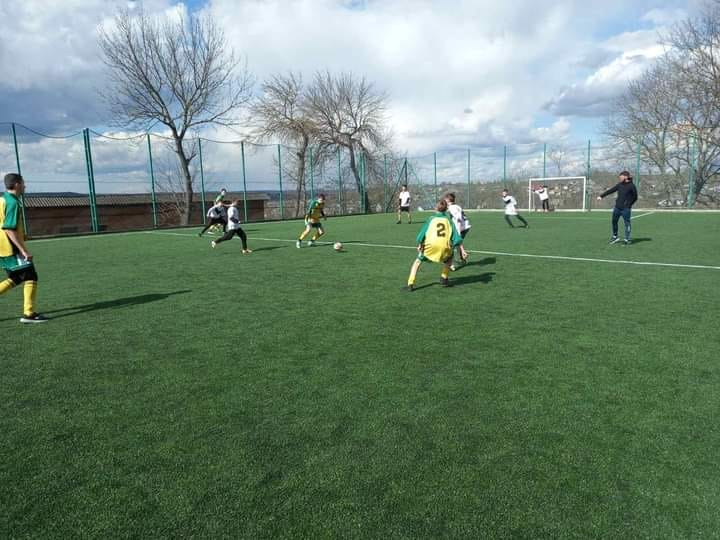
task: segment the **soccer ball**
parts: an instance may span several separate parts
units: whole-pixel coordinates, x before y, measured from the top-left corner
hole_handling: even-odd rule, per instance
[[[340,242],[335,242],[333,246],[336,251],[342,251],[343,247],[343,244]]]

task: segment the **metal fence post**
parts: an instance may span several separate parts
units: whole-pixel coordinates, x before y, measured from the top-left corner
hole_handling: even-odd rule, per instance
[[[688,197],[687,204],[688,208],[692,208],[694,206],[695,190],[695,178],[696,156],[697,149],[696,148],[696,144],[697,144],[695,135],[691,135],[690,148],[688,178]]]
[[[340,214],[345,214],[346,212],[343,205],[343,188],[342,183],[341,160],[341,151],[339,145],[337,148],[337,161],[338,183],[338,196],[339,208]]]
[[[507,179],[507,145],[504,145],[503,150],[503,183],[506,183]]]
[[[641,141],[638,141],[636,148],[636,169],[635,173],[636,179],[635,177],[636,188],[639,192],[640,185],[641,169]]]
[[[158,221],[157,204],[156,191],[154,171],[152,151],[151,142],[151,138],[149,133],[146,134],[148,151],[149,167],[150,176],[151,184],[151,199],[152,205],[153,223],[153,227],[156,228],[158,227]]]
[[[280,144],[277,145],[278,163],[278,169],[279,187],[280,191],[279,195],[280,213],[280,219],[284,221],[284,201],[283,182],[282,169],[281,148]]]
[[[591,140],[588,138],[587,151],[586,179],[587,190],[586,197],[588,200],[586,203],[586,207],[588,210],[592,208],[592,197],[591,190],[592,186],[591,181]]]
[[[543,179],[547,177],[546,165],[547,155],[547,143],[544,143],[543,148],[543,169],[542,173]]]
[[[437,173],[437,156],[435,151],[433,154],[433,158],[434,188],[434,200],[438,199]]]
[[[311,200],[315,200],[314,179],[314,168],[313,149],[311,145],[309,148],[309,162],[310,174]]]
[[[20,162],[19,151],[17,140],[15,123],[11,123],[12,129],[13,142],[17,168],[17,173],[22,176],[21,166]],[[20,196],[21,206],[21,215],[23,226],[26,236],[30,235],[26,216],[25,199],[24,193]]]
[[[85,147],[86,163],[88,177],[89,197],[91,220],[91,227],[92,231],[97,233],[99,229],[96,204],[95,189],[94,169],[92,157],[89,128],[83,129]]]
[[[384,156],[384,165],[383,188],[383,212],[387,212],[387,195],[388,173],[388,162],[387,153]]]
[[[471,207],[471,198],[470,171],[471,151],[468,147],[467,154],[467,198],[466,207],[469,208]]]
[[[204,167],[202,149],[202,139],[198,136],[199,163],[200,172],[201,188],[202,214],[202,221],[203,225],[206,225],[207,218],[206,213],[207,213],[206,202],[206,195],[204,173]]]
[[[246,180],[245,152],[244,149],[244,142],[241,142],[241,160],[242,168],[243,188],[244,210],[244,218],[245,222],[250,222],[248,211],[247,191]]]

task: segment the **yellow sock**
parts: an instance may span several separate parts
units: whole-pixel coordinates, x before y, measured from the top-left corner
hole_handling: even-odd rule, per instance
[[[441,278],[444,279],[448,279],[449,275],[449,268],[448,266],[444,266],[441,274]]]
[[[312,240],[313,242],[317,240],[318,237],[315,235],[314,234],[311,238],[311,242]]]
[[[7,279],[1,282],[0,283],[0,294],[2,294],[8,291],[14,287],[15,283],[10,279]]]
[[[420,265],[420,261],[416,261],[411,268],[411,270],[410,274],[408,278],[408,286],[411,286],[415,284],[417,271]]]
[[[308,233],[308,231],[303,231],[299,237],[299,241],[300,239],[301,241],[305,238]]]
[[[33,281],[26,281],[24,284],[24,309],[23,314],[28,315],[34,313],[34,306],[37,293],[37,282]]]

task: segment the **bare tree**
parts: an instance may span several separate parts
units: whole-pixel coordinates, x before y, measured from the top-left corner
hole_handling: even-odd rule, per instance
[[[305,204],[306,196],[305,181],[308,150],[315,137],[314,126],[304,107],[305,91],[301,75],[290,72],[286,75],[273,75],[261,85],[262,94],[253,103],[251,109],[251,120],[255,127],[253,135],[260,140],[277,140],[292,147],[292,160],[288,176],[296,187],[296,201],[295,214],[297,218]]]
[[[555,165],[557,173],[559,177],[563,176],[564,165],[568,152],[567,148],[562,144],[557,144],[553,146],[548,154],[548,157],[553,164]]]
[[[349,73],[334,75],[329,72],[316,74],[312,85],[308,88],[306,106],[309,115],[313,120],[322,151],[339,148],[345,149],[349,155],[349,167],[355,181],[358,192],[363,199],[362,204],[366,211],[370,211],[370,205],[367,187],[363,181],[363,176],[377,178],[383,167],[381,155],[388,148],[389,136],[386,127],[387,94],[379,91],[363,77],[358,78]]]
[[[709,200],[715,199],[713,193],[702,193],[707,182],[720,174],[720,2],[707,3],[700,17],[680,22],[664,37],[668,48],[665,54],[639,79],[630,83],[625,93],[617,99],[613,113],[606,123],[604,131],[611,141],[624,151],[629,158],[639,150],[642,160],[655,167],[663,178],[670,172],[678,179],[684,171],[692,172],[694,197]]]
[[[227,46],[223,33],[209,16],[192,13],[186,18],[179,15],[153,19],[142,11],[135,16],[128,10],[118,11],[110,28],[99,28],[99,43],[103,60],[109,70],[110,86],[104,95],[118,124],[145,129],[161,123],[170,131],[179,163],[184,191],[183,223],[189,223],[193,196],[193,182],[190,165],[196,154],[192,146],[185,144],[186,135],[206,125],[235,126],[238,110],[250,100],[252,81],[246,67]]]

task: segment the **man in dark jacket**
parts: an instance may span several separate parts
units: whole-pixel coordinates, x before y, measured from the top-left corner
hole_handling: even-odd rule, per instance
[[[611,194],[617,192],[617,196],[612,216],[612,236],[609,243],[612,244],[619,242],[618,233],[618,222],[621,215],[623,219],[625,227],[625,234],[624,243],[628,246],[631,242],[631,208],[638,198],[637,188],[633,183],[633,179],[628,171],[624,171],[619,174],[620,182],[607,190],[597,197],[597,201]]]

